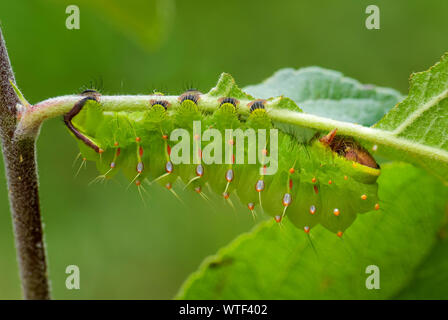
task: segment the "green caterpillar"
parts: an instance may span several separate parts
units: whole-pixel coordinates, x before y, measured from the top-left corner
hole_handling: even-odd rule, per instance
[[[71,133],[77,138],[82,157],[95,162],[101,177],[108,179],[120,171],[140,189],[143,182],[158,182],[173,192],[172,185],[180,177],[186,186],[207,199],[207,192],[220,193],[227,202],[234,196],[246,204],[252,213],[259,209],[272,216],[279,222],[286,216],[298,227],[309,233],[313,226],[320,224],[340,237],[356,218],[356,214],[379,209],[376,181],[380,173],[379,167],[371,155],[351,138],[336,135],[336,129],[326,135],[309,129],[289,127],[272,122],[265,107],[266,100],[255,100],[234,86],[226,91],[226,96],[217,96],[220,91],[216,87],[205,95],[195,91],[188,91],[177,98],[177,106],[172,109],[170,101],[160,94],[147,101],[147,109],[142,111],[105,111],[101,105],[101,95],[93,90],[86,90],[72,109],[63,118]],[[204,163],[201,154],[207,150],[215,156],[219,145],[222,150],[231,150],[235,155],[236,147],[243,145],[245,159],[249,159],[249,141],[235,139],[225,134],[228,129],[255,130],[253,131],[279,129],[275,141],[278,146],[277,172],[272,175],[266,174],[266,165],[262,160],[257,163],[243,163],[234,157],[223,163]],[[172,132],[179,128],[185,129],[192,137],[187,146],[193,151],[187,158],[189,163],[174,163],[173,156],[178,141],[172,141]],[[196,143],[208,129],[217,130],[225,138],[220,141],[212,141],[200,145]],[[261,160],[269,157],[274,140],[268,137],[256,151]],[[199,107],[199,101],[216,96],[216,107],[205,111]],[[282,97],[278,108],[300,111],[293,101]],[[201,131],[195,131],[194,122],[201,124]],[[228,83],[219,83],[218,86],[228,86]],[[239,108],[244,108],[244,112],[237,112]]]

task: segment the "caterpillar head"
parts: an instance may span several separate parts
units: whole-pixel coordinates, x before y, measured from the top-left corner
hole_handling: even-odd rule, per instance
[[[331,150],[339,155],[344,157],[348,160],[353,161],[365,166],[376,169],[381,168],[367,150],[366,150],[358,143],[350,137],[336,136],[337,128],[336,128],[327,135],[323,137],[319,140],[322,144],[328,146]]]

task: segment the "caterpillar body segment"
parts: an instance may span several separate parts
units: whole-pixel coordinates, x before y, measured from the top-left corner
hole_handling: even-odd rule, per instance
[[[73,127],[68,129],[77,138],[82,155],[88,160],[95,161],[101,175],[111,177],[121,170],[132,183],[140,187],[143,181],[160,184],[172,192],[173,183],[180,178],[187,188],[196,192],[207,200],[209,189],[222,197],[224,202],[230,202],[236,198],[247,206],[252,214],[263,211],[279,222],[287,216],[294,225],[308,233],[318,224],[340,236],[353,223],[357,214],[379,209],[376,181],[381,171],[372,156],[350,137],[338,136],[336,130],[328,134],[301,128],[282,126],[272,122],[269,116],[269,109],[265,108],[266,100],[254,100],[249,103],[241,103],[247,96],[234,88],[232,83],[226,83],[225,91],[228,95],[218,97],[216,108],[204,110],[200,106],[201,101],[209,96],[216,96],[220,90],[214,88],[207,96],[195,91],[189,91],[178,97],[179,105],[174,108],[162,97],[148,101],[147,109],[140,111],[104,111],[101,106],[101,99],[89,99],[68,116]],[[278,146],[277,169],[275,174],[267,174],[271,162],[264,162],[271,156],[272,138],[269,134],[271,129],[279,129],[276,139]],[[245,134],[251,130],[257,132],[264,129],[267,133],[265,141],[258,140],[254,145]],[[291,100],[284,98],[276,107],[291,110],[300,110]],[[188,134],[188,139],[176,134],[176,129],[184,129]],[[179,163],[175,160],[181,157],[189,161]],[[233,150],[229,157],[225,158],[226,150]],[[243,114],[236,111],[241,108],[248,108]],[[204,155],[213,155],[212,159],[205,159]],[[91,146],[86,140],[91,141],[97,148]],[[189,153],[184,158],[183,152]]]

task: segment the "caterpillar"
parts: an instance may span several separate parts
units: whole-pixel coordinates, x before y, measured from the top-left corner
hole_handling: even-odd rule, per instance
[[[209,192],[221,195],[225,201],[231,203],[234,198],[246,204],[251,215],[262,210],[280,223],[286,216],[296,226],[308,234],[313,227],[319,224],[340,237],[353,222],[357,214],[379,209],[377,178],[380,174],[380,167],[372,156],[353,138],[337,134],[337,128],[328,133],[299,127],[286,126],[271,120],[266,106],[270,100],[255,99],[224,79],[207,94],[190,89],[175,99],[156,94],[146,101],[142,110],[107,110],[103,108],[101,94],[94,90],[86,90],[79,95],[76,103],[63,117],[70,134],[76,138],[83,158],[95,162],[101,178],[111,178],[120,171],[140,190],[146,184],[159,183],[177,196],[172,186],[177,179],[181,179],[186,188],[193,190],[207,200]],[[278,130],[276,135],[259,140],[256,150],[251,149],[249,136],[228,134],[234,132],[270,132]],[[281,98],[278,109],[300,111],[292,100]],[[223,161],[205,161],[204,153],[216,160],[222,150],[230,151]],[[268,174],[268,161],[275,162],[275,174]],[[203,100],[212,101],[214,105],[206,109],[199,106]],[[189,138],[172,134],[179,128],[183,129]],[[259,161],[249,161],[255,151]],[[220,87],[226,88],[225,95],[220,96]],[[278,152],[278,157],[273,161],[272,152]],[[178,163],[179,156],[187,161]]]

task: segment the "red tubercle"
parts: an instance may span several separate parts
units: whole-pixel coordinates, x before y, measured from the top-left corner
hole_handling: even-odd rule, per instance
[[[317,185],[315,185],[313,186],[315,194],[318,194],[319,190]]]
[[[289,179],[289,189],[291,190],[293,187],[293,180],[291,179]]]
[[[139,154],[141,158],[143,155],[143,149],[141,145],[139,148]]]
[[[168,144],[167,147],[167,152],[170,157],[171,152],[171,148]]]
[[[116,156],[118,157],[119,156],[121,152],[121,148],[118,148],[116,152]]]

